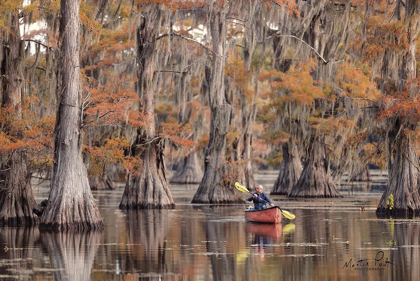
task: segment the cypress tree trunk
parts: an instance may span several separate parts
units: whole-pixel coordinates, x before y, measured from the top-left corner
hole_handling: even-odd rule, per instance
[[[242,168],[243,166],[243,170],[241,179],[240,179],[242,183],[243,183],[250,188],[254,187],[256,186],[253,169],[252,164],[252,144],[253,134],[251,133],[245,133],[243,137],[244,145],[242,153],[242,158],[244,162]],[[252,127],[251,123],[249,126]]]
[[[31,225],[38,222],[38,218],[32,211],[36,204],[35,200],[32,193],[31,180],[31,175],[28,169],[28,159],[26,151],[21,149],[12,151],[6,164],[4,178],[5,182],[0,189],[0,224],[4,224],[12,226],[19,225]],[[5,40],[0,48],[3,48],[2,59],[0,66],[0,74],[2,85],[2,110],[8,108],[17,118],[22,119],[21,106],[22,99],[21,86],[21,82],[23,79],[22,63],[24,59],[23,44],[21,39],[19,23],[19,15],[17,10],[10,13],[10,31],[2,41]],[[6,133],[21,135],[21,132],[13,132],[11,131]]]
[[[389,130],[386,137],[389,142],[388,160],[389,178],[388,187],[382,196],[375,213],[379,216],[410,217],[420,215],[419,181],[420,175],[418,167],[419,162],[414,142],[411,138],[410,134],[417,129],[417,121],[410,116],[405,116],[401,113],[395,112],[395,115],[402,114],[397,118],[393,117],[388,119],[388,126]],[[383,58],[381,71],[382,71],[381,84],[383,93],[388,94],[388,90],[383,87],[390,81],[389,76],[395,75],[394,77],[398,92],[408,94],[411,99],[415,99],[418,94],[418,88],[417,83],[409,83],[417,80],[417,65],[416,56],[417,36],[420,29],[419,18],[413,15],[420,13],[420,4],[415,0],[407,0],[405,7],[405,22],[407,25],[406,34],[409,45],[407,52],[397,60],[399,70],[397,75],[391,71],[390,59],[393,55],[400,56],[400,54],[396,54],[385,52]]]
[[[10,160],[8,161],[4,187],[0,188],[0,224],[12,226],[31,225],[38,223],[38,217],[33,212],[33,210],[36,206],[36,202],[33,196],[31,184],[30,185],[31,176],[27,167],[27,157],[26,152],[14,151],[10,156]]]
[[[183,157],[170,181],[171,183],[186,184],[196,184],[201,182],[203,176],[203,172],[198,160],[198,156],[196,151],[191,151],[189,155]],[[179,123],[184,124],[190,123],[191,112],[195,109],[192,109],[191,102],[194,99],[192,91],[188,86],[191,82],[191,74],[185,74],[184,72],[179,80],[179,89],[176,93],[175,100],[176,103],[179,107],[178,115],[178,119]],[[200,130],[199,125],[193,126],[194,127],[193,131],[192,138],[195,142],[197,139],[198,131]],[[202,114],[196,122],[196,124],[200,124],[199,122],[203,123],[203,117]]]
[[[47,205],[41,217],[41,227],[59,229],[96,229],[102,227],[102,219],[91,192],[88,180],[87,171],[82,158],[82,135],[80,127],[80,101],[81,97],[79,55],[80,42],[79,37],[79,10],[80,0],[62,0],[60,4],[61,19],[60,24],[60,65],[63,67],[59,76],[60,81],[57,93],[60,93],[56,124],[55,126],[54,155],[53,171],[51,185],[51,189]]]
[[[367,166],[366,165],[363,169],[363,170],[356,174],[351,177],[350,181],[359,181],[363,182],[366,181],[370,181],[372,180],[371,175]]]
[[[397,139],[395,144],[396,150],[394,158],[389,174],[389,181],[387,189],[383,194],[377,208],[376,213],[379,216],[395,216],[402,217],[418,215],[420,214],[420,202],[419,189],[420,185],[418,168],[419,162],[415,149],[409,137],[405,136],[402,136]],[[389,198],[392,194],[393,199]],[[390,204],[394,206],[391,208]]]
[[[135,143],[135,147],[140,147],[141,155],[143,162],[143,167],[140,173],[132,179],[128,178],[122,199],[119,208],[124,209],[163,208],[174,208],[175,204],[168,186],[165,171],[163,152],[164,148],[164,143],[162,139],[156,135],[154,112],[154,89],[153,85],[156,60],[156,39],[159,34],[162,14],[158,4],[148,4],[145,11],[139,15],[137,30],[137,53],[139,61],[138,78],[140,82],[139,90],[139,94],[144,103],[143,112],[147,119],[147,124],[146,129],[142,132],[139,128],[137,138]]]
[[[91,188],[91,190],[112,190],[114,189],[114,185],[112,181],[108,176],[106,173],[105,174],[98,176],[90,176],[89,179],[89,184]]]
[[[303,168],[301,162],[296,144],[291,140],[290,142],[291,150],[289,154],[289,144],[285,143],[283,146],[283,160],[280,166],[279,174],[277,179],[270,194],[275,195],[288,195],[292,188],[298,181],[301,175]]]
[[[226,30],[226,15],[228,7],[228,3],[215,2],[209,1],[209,27],[212,37],[212,41],[213,45],[212,49],[214,53],[212,57],[208,59],[205,71],[205,81],[207,85],[211,115],[210,134],[208,147],[205,152],[205,169],[203,178],[196,193],[192,199],[192,203],[230,203],[243,201],[234,187],[231,179],[224,178],[225,162],[226,135],[229,131],[229,127],[231,119],[231,105],[226,101],[224,80],[225,58]]]
[[[203,176],[203,172],[199,163],[197,153],[193,152],[187,156],[183,158],[176,171],[170,181],[171,183],[186,184],[193,184],[200,183]]]
[[[325,147],[323,143],[319,138],[313,136],[308,149],[307,158],[301,175],[298,181],[291,191],[288,197],[303,197],[308,198],[321,197],[325,198],[336,197],[342,197],[331,178],[330,171],[328,165],[328,163],[325,158]]]
[[[253,151],[252,147],[253,137],[253,131],[257,113],[258,86],[257,79],[259,71],[251,68],[252,61],[256,47],[258,41],[263,40],[265,24],[262,5],[259,1],[245,1],[241,3],[242,11],[250,26],[249,30],[244,33],[243,44],[243,62],[245,70],[254,72],[249,83],[249,84],[255,92],[251,95],[243,89],[239,91],[239,104],[241,109],[242,119],[242,130],[243,134],[241,135],[243,146],[241,154],[236,156],[236,160],[239,164],[239,176],[238,180],[250,188],[256,187],[252,162],[252,157]]]

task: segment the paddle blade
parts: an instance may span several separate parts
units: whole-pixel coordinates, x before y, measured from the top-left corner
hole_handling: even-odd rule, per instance
[[[247,193],[250,193],[248,189],[244,186],[238,182],[237,183],[236,181],[235,186],[239,191]]]
[[[292,213],[288,211],[284,210],[282,210],[282,215],[291,220],[295,219],[295,215]]]

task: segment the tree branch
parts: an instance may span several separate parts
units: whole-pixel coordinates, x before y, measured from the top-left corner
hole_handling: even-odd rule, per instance
[[[188,73],[187,71],[183,71],[167,70],[155,70],[154,73],[159,73],[157,72],[162,73],[176,73],[183,74]]]
[[[106,113],[104,113],[98,117],[94,120],[87,122],[81,125],[81,128],[84,128],[85,126],[90,124],[104,117],[110,113],[114,112],[116,110],[111,110],[107,111]]]
[[[315,54],[325,63],[323,64],[327,64],[330,61],[325,60],[317,50],[302,39],[297,37],[298,36],[290,35],[285,35],[279,34],[278,32],[266,38],[266,40],[271,38],[272,36],[285,37],[290,37],[300,41],[306,45],[315,52]]]
[[[51,51],[55,50],[54,49],[54,48],[44,44],[41,42],[36,40],[30,39],[24,39],[24,41],[28,42],[32,42],[40,45]]]
[[[217,54],[209,48],[203,44],[193,39],[189,38],[177,33],[173,32],[171,33],[163,34],[157,37],[155,41],[157,41],[165,37],[172,36],[180,37],[181,38],[188,41],[195,43],[199,45],[203,48],[217,57],[221,59],[223,59],[223,57]]]

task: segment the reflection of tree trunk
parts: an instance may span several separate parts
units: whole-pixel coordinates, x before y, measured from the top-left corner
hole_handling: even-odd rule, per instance
[[[211,264],[212,272],[212,280],[235,280],[237,275],[236,269],[236,265],[235,261],[234,256],[227,253],[226,245],[222,237],[225,237],[226,233],[224,227],[225,224],[218,222],[207,222],[205,231],[206,231],[207,250]],[[239,233],[231,232],[232,235],[236,235]]]
[[[296,184],[303,170],[296,144],[291,140],[291,150],[289,154],[289,144],[285,143],[283,146],[283,160],[280,166],[280,169],[278,177],[270,194],[282,195],[286,195],[290,192],[292,187]]]
[[[172,183],[187,184],[200,183],[203,176],[203,172],[199,163],[197,153],[193,152],[182,159],[178,166],[176,171],[170,181]]]
[[[342,197],[331,178],[328,163],[325,158],[325,146],[322,140],[317,137],[312,137],[312,140],[308,148],[308,153],[305,165],[300,178],[289,194],[289,197],[322,197],[326,198],[333,197]]]
[[[54,272],[54,280],[72,280],[76,281],[83,280],[90,280],[91,273],[95,256],[101,240],[101,232],[93,231],[83,231],[78,233],[66,232],[60,232],[56,233],[50,232],[43,232],[41,238],[43,245],[48,251],[50,255],[51,267],[58,270]]]
[[[412,144],[410,138],[402,134],[396,141],[395,147],[396,151],[392,165],[389,174],[389,183],[387,189],[383,194],[376,210],[376,214],[380,216],[411,216],[420,214],[419,177],[419,172],[418,170],[419,164],[415,149]],[[393,208],[391,209],[387,201],[393,201]],[[393,200],[389,199],[392,194]]]
[[[155,210],[128,211],[127,227],[128,231],[128,249],[133,253],[131,259],[137,261],[136,269],[142,272],[161,273],[166,264],[165,254],[167,250],[166,247],[166,242],[169,230],[169,223],[170,219],[168,210],[163,209],[153,209]]]
[[[3,228],[0,232],[0,241],[2,241],[2,249],[0,252],[0,259],[3,261],[0,266],[0,270],[3,274],[5,268],[10,273],[19,276],[18,280],[32,280],[27,276],[34,268],[34,253],[35,245],[39,243],[39,231],[37,227],[13,228],[9,227],[7,228]],[[9,280],[15,280],[17,279],[11,278]]]
[[[390,260],[393,264],[387,266],[391,268],[391,275],[388,280],[417,280],[420,273],[420,268],[418,265],[420,261],[420,225],[411,223],[403,224],[399,223],[395,223],[391,220],[389,223],[394,227],[395,235],[395,243],[398,248],[398,251],[389,251],[390,255]],[[385,256],[388,256],[387,251]]]

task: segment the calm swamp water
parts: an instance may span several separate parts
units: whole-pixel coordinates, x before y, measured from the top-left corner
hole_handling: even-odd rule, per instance
[[[171,185],[171,190],[176,202],[176,208],[172,210],[155,210],[121,211],[118,207],[123,189],[94,192],[104,219],[105,228],[102,232],[68,233],[41,232],[36,228],[0,228],[0,280],[416,280],[420,274],[420,220],[376,219],[375,210],[387,178],[376,174],[374,182],[368,186],[363,184],[345,185],[341,187],[343,199],[289,200],[282,196],[270,196],[275,203],[297,215],[294,221],[283,218],[282,223],[277,225],[246,223],[244,219],[244,210],[249,204],[223,206],[195,205],[189,204],[198,186]],[[265,186],[265,192],[269,193],[277,176],[277,171],[264,171],[257,175],[257,182]],[[40,186],[35,188],[37,202],[48,197],[48,189]]]

